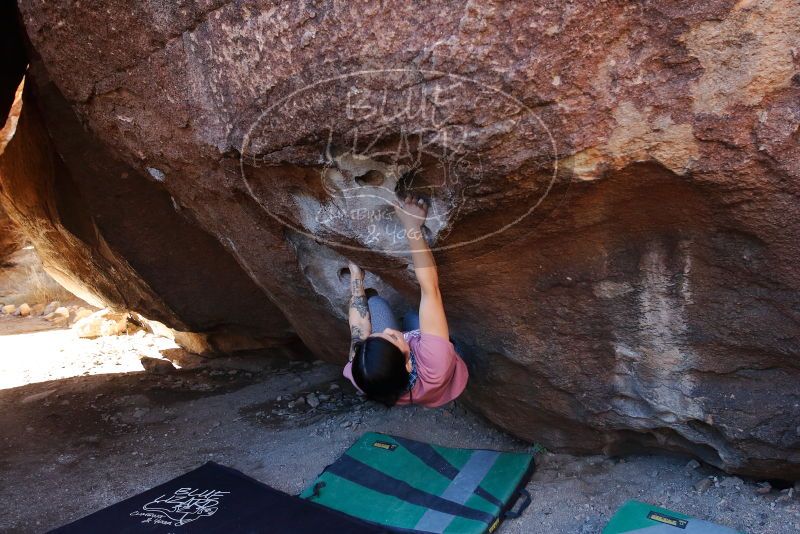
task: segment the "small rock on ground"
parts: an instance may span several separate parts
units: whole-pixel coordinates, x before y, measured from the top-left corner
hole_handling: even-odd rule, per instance
[[[150,357],[148,356],[144,356],[140,358],[141,365],[146,371],[157,374],[167,374],[176,370],[172,363],[168,360]]]
[[[709,489],[713,484],[713,480],[707,477],[700,480],[694,484],[694,488],[698,493],[703,493]]]

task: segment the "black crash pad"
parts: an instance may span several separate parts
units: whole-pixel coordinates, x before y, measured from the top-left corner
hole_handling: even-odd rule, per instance
[[[59,534],[126,533],[189,534],[238,534],[257,533],[316,534],[327,532],[346,534],[374,534],[387,532],[380,528],[360,521],[333,510],[281,492],[235,470],[212,462],[208,462],[200,467],[165,483],[50,532]]]

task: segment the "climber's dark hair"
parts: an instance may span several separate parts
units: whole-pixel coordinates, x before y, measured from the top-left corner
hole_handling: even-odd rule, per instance
[[[396,346],[384,338],[375,336],[354,344],[355,353],[352,363],[352,375],[356,384],[366,395],[370,399],[390,407],[395,405],[397,401],[407,390],[409,379],[409,373],[406,368],[406,359],[404,353]]]

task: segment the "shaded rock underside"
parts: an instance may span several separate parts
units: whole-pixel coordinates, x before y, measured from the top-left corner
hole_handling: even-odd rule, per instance
[[[110,1],[105,8],[21,1],[18,15],[2,17],[10,32],[23,29],[9,47],[30,61],[14,134],[0,157],[1,203],[67,287],[113,306],[129,308],[182,330],[200,333],[218,350],[303,344],[321,358],[342,363],[347,352],[346,291],[341,272],[351,258],[371,271],[370,284],[389,296],[398,309],[415,303],[418,290],[401,245],[387,230],[393,221],[381,191],[416,187],[430,198],[436,217],[430,223],[451,330],[464,347],[472,379],[464,397],[472,407],[515,435],[568,451],[622,453],[647,446],[693,453],[713,464],[741,473],[800,478],[798,191],[800,104],[800,7],[790,0],[765,2],[649,2],[476,4],[452,2],[374,7],[327,2],[297,4],[181,2],[159,7]],[[3,91],[14,96],[22,71],[4,63]]]

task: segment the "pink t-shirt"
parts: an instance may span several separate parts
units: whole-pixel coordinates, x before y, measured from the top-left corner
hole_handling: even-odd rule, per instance
[[[452,343],[448,340],[437,335],[422,333],[418,330],[405,332],[404,336],[414,354],[417,368],[417,379],[411,392],[400,397],[398,404],[419,404],[429,407],[438,407],[458,397],[465,389],[468,379],[468,371],[466,365],[456,352]],[[352,364],[348,361],[342,373],[358,388],[352,377]]]

